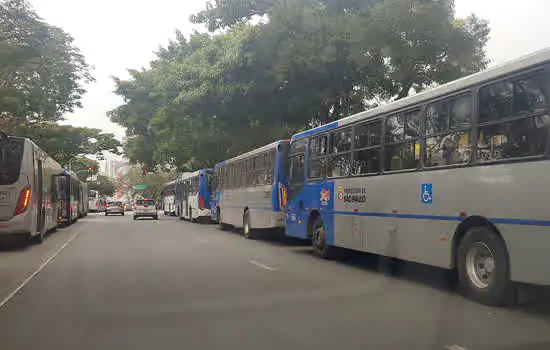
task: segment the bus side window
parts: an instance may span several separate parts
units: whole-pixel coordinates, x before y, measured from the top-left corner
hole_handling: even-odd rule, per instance
[[[304,168],[305,158],[304,154],[290,155],[290,183],[295,185],[299,185],[303,184]]]
[[[370,174],[380,173],[381,167],[381,145],[382,123],[381,120],[362,124],[355,127],[354,140],[354,154],[353,158],[354,162],[353,169],[353,175]]]
[[[430,167],[444,165],[451,165],[467,163],[470,159],[471,155],[470,137],[471,123],[472,97],[470,93],[460,96],[447,99],[431,104],[427,107],[426,114],[426,143],[424,155],[424,165]]]
[[[476,158],[481,162],[487,161],[537,156],[545,154],[548,146],[550,119],[548,112],[548,103],[546,93],[550,76],[547,70],[540,70],[537,72],[509,81],[498,82],[481,88],[479,92],[479,119],[477,153]]]
[[[386,128],[384,152],[384,171],[393,171],[407,169],[415,169],[418,167],[420,158],[419,135],[419,123],[421,112],[419,109],[400,114],[391,116],[386,119]]]

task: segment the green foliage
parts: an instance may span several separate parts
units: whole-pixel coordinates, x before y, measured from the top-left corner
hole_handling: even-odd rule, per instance
[[[34,12],[26,0],[5,0],[0,2],[0,114],[13,119],[18,123],[62,120],[63,115],[81,106],[80,100],[85,91],[82,84],[94,80],[89,72],[90,68],[77,48],[73,46],[73,39],[62,30],[43,22]]]
[[[116,185],[107,177],[102,175],[98,175],[97,180],[97,182],[89,182],[88,185],[88,189],[91,190],[96,190],[99,192],[100,196],[112,196],[114,193],[116,189]]]
[[[66,167],[70,160],[78,156],[91,155],[95,155],[99,160],[103,159],[103,152],[108,151],[119,155],[120,142],[114,138],[114,134],[105,133],[101,133],[101,130],[82,127],[75,127],[68,125],[60,125],[50,122],[43,122],[39,123],[33,123],[26,126],[22,125],[13,130],[14,135],[27,137],[31,139],[58,162]]]
[[[448,0],[217,0],[191,19],[194,23],[205,23],[211,30],[228,29],[220,34],[193,33],[188,39],[176,32],[176,40],[160,50],[150,69],[131,71],[131,79],[127,81],[116,79],[117,92],[126,102],[110,113],[111,120],[126,127],[129,139],[124,151],[131,161],[152,167],[162,163],[176,166],[181,170],[209,167],[222,160],[278,139],[286,138],[296,131],[338,119],[424,89],[432,85],[446,82],[482,69],[488,64],[484,49],[489,31],[486,22],[474,16],[465,19],[455,18],[453,2]],[[248,21],[256,16],[265,16],[267,22],[253,25]]]
[[[97,160],[93,160],[85,157],[76,157],[70,160],[71,170],[76,173],[81,180],[84,181],[91,175],[97,174],[99,169],[99,163]],[[92,173],[89,172],[89,168],[92,168]]]
[[[154,198],[159,200],[163,185],[168,182],[175,180],[178,175],[174,172],[165,172],[149,173],[146,175],[142,175],[142,169],[139,167],[133,167],[123,176],[122,180],[117,183],[118,188],[128,188],[132,189],[137,185],[146,185],[148,189],[135,191],[135,193],[140,195]]]

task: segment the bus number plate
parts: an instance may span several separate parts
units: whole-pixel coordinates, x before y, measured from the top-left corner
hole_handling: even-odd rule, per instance
[[[0,200],[7,199],[9,198],[9,191],[0,191]]]

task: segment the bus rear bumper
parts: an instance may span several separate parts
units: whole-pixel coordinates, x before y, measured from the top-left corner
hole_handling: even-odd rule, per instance
[[[26,234],[31,232],[32,219],[32,214],[29,210],[27,212],[16,216],[11,219],[7,221],[0,221],[0,236],[4,235],[21,234]]]

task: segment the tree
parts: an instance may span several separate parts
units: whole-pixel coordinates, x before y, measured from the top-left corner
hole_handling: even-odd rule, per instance
[[[0,115],[10,118],[11,126],[41,121],[58,121],[63,119],[63,115],[81,106],[80,100],[85,92],[83,85],[94,79],[90,74],[90,68],[77,48],[73,44],[73,39],[62,30],[43,22],[32,9],[26,0],[2,0],[0,4]]]
[[[165,172],[149,173],[146,175],[142,175],[142,169],[136,166],[131,168],[123,177],[121,181],[117,184],[117,188],[127,188],[134,189],[136,185],[144,185],[148,188],[144,190],[135,190],[135,193],[146,194],[153,198],[159,199],[164,184],[174,180],[178,177],[176,172]]]
[[[99,163],[97,160],[93,160],[85,157],[76,157],[71,160],[71,170],[77,174],[81,181],[85,181],[91,175],[98,174],[99,168]],[[84,173],[84,170],[89,171]],[[91,169],[91,172],[88,170]]]
[[[33,123],[25,128],[19,127],[14,130],[14,135],[29,137],[57,161],[64,166],[68,166],[69,161],[79,156],[94,155],[99,159],[103,159],[103,152],[107,151],[112,153],[119,154],[121,145],[119,141],[115,139],[113,134],[107,133],[102,133],[101,130],[82,127],[75,127],[68,125],[59,125],[55,123],[47,122]]]
[[[98,177],[97,181],[89,182],[88,185],[88,189],[91,190],[97,190],[101,196],[111,196],[115,193],[116,188],[115,184],[107,177],[102,175],[98,175]]]
[[[194,23],[205,23],[211,30],[224,29],[222,34],[193,33],[188,39],[179,33],[166,49],[161,48],[150,68],[132,72],[129,81],[115,80],[118,94],[126,100],[124,104],[110,113],[111,120],[126,127],[130,140],[123,150],[133,163],[151,167],[164,163],[176,166],[182,171],[212,166],[219,161],[279,139],[287,138],[297,131],[338,119],[408,95],[436,84],[441,84],[482,69],[488,64],[484,49],[489,31],[486,22],[474,16],[465,19],[455,18],[452,0],[223,0],[217,0],[191,19]],[[268,19],[256,25],[248,21],[257,15]]]

